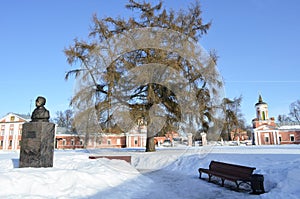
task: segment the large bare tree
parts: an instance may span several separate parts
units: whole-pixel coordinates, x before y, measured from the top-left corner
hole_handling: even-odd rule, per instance
[[[199,128],[208,129],[216,113],[217,103],[212,102],[218,98],[219,90],[222,86],[222,81],[215,66],[216,58],[214,53],[209,54],[198,45],[202,35],[206,34],[211,24],[203,22],[201,12],[200,5],[197,1],[186,10],[170,11],[162,8],[162,1],[155,5],[145,2],[140,3],[134,0],[130,0],[126,8],[133,11],[133,17],[126,19],[109,17],[101,19],[94,15],[89,39],[82,41],[77,40],[64,51],[70,64],[75,66],[78,61],[82,67],[69,71],[66,75],[66,80],[70,75],[74,74],[79,83],[78,89],[70,104],[77,107],[77,118],[86,118],[82,116],[88,113],[90,109],[94,109],[97,116],[99,128],[109,129],[117,124],[125,131],[132,127],[132,124],[141,118],[145,119],[148,127],[147,136],[146,151],[155,151],[154,136],[171,130],[181,130],[193,133]],[[180,125],[184,120],[186,125]]]

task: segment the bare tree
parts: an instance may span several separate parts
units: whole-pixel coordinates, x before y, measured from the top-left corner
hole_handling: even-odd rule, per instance
[[[291,103],[290,107],[290,111],[289,115],[290,115],[292,120],[295,122],[300,122],[300,100],[298,100],[296,101],[292,103]]]
[[[282,115],[278,115],[277,119],[279,123],[288,123],[292,122],[292,119],[288,116],[284,114],[280,114]]]
[[[64,111],[58,111],[56,112],[56,116],[53,120],[55,124],[56,123],[59,127],[65,127],[70,130],[74,130],[74,114],[72,110],[70,109],[68,109],[63,112]]]

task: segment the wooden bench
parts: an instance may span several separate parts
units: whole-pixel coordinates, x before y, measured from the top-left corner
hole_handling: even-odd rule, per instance
[[[88,159],[94,159],[103,158],[112,159],[116,159],[123,160],[131,164],[131,156],[98,156],[92,155],[88,157],[90,158]]]
[[[226,180],[233,181],[237,185],[237,189],[239,189],[240,184],[245,183],[249,184],[252,188],[251,182],[252,178],[252,174],[253,172],[256,168],[238,165],[220,162],[215,161],[211,161],[211,162],[208,169],[203,168],[199,168],[198,170],[200,175],[199,177],[201,180],[201,174],[204,173],[208,174],[208,179],[209,183],[211,181],[211,177],[214,176],[222,179],[222,186],[224,186],[224,181]]]

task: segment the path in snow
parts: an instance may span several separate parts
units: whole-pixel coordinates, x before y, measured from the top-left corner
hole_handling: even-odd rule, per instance
[[[144,175],[154,181],[143,193],[139,193],[134,199],[140,199],[145,198],[149,199],[170,198],[174,199],[191,198],[207,199],[226,198],[228,197],[233,198],[245,198],[253,196],[248,193],[238,192],[231,190],[227,187],[222,187],[216,184],[206,182],[208,181],[201,180],[196,176],[187,176],[183,174],[177,173],[172,172],[165,169],[159,170],[139,170]],[[207,191],[212,190],[214,191]]]

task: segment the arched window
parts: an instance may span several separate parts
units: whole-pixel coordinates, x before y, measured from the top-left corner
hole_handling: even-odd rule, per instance
[[[262,120],[265,120],[266,116],[265,118],[265,111],[263,111],[262,114]]]

